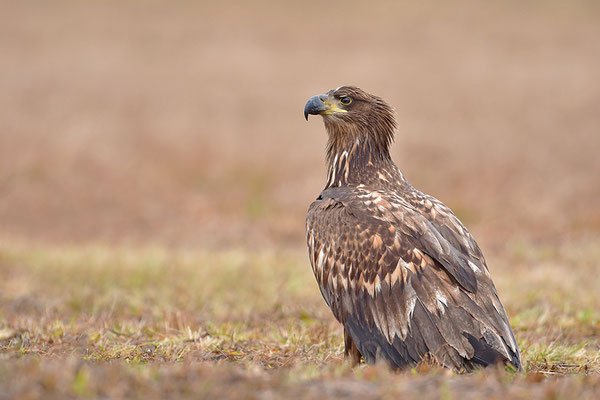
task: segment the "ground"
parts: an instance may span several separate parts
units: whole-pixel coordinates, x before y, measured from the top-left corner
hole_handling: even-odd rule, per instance
[[[0,398],[117,398],[196,397],[296,398],[337,397],[502,398],[592,398],[600,389],[600,184],[599,86],[596,80],[600,69],[600,8],[596,2],[522,1],[429,3],[339,1],[267,2],[181,2],[175,5],[157,1],[41,2],[26,0],[3,5],[0,25]],[[304,213],[325,183],[325,131],[318,118],[302,119],[307,98],[344,84],[355,84],[388,100],[397,112],[399,127],[392,155],[411,183],[449,205],[475,236],[483,250],[522,351],[524,372],[489,370],[461,377],[426,365],[395,374],[380,366],[350,367],[343,359],[342,332],[322,299],[311,272],[304,242]]]
[[[198,396],[293,397],[340,396],[375,398],[382,396],[479,397],[483,393],[532,397],[592,397],[600,387],[600,312],[600,298],[590,294],[600,291],[600,278],[595,273],[600,255],[599,240],[553,247],[538,247],[525,243],[512,243],[501,256],[492,256],[493,273],[520,346],[525,369],[522,373],[501,370],[481,371],[470,376],[458,376],[424,365],[397,375],[380,366],[352,368],[343,360],[342,331],[323,303],[303,253],[292,251],[231,250],[216,252],[173,251],[159,248],[43,247],[16,244],[0,247],[0,316],[4,326],[0,331],[0,387],[6,398],[29,395],[60,398],[64,396],[162,397],[168,395],[194,398]]]

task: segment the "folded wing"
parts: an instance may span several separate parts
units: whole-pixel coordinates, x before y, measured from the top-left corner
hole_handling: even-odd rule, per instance
[[[470,234],[446,206],[432,198],[416,199],[414,203],[401,199],[384,199],[380,194],[350,189],[327,189],[310,207],[307,216],[307,238],[311,263],[323,297],[344,327],[367,362],[385,361],[395,368],[415,364],[427,356],[432,357],[445,366],[459,371],[501,362],[509,363],[520,369],[520,360],[516,342],[480,251]]]

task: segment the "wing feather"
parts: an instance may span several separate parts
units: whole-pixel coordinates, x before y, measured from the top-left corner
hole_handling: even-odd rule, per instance
[[[334,188],[323,192],[318,200],[310,206],[307,216],[307,238],[312,266],[323,296],[337,319],[341,322],[368,363],[384,360],[395,368],[416,363],[428,354],[447,367],[457,370],[470,370],[477,364],[484,365],[501,360],[520,367],[519,354],[513,334],[486,267],[484,258],[472,237],[450,210],[433,198],[426,204],[431,206],[426,213],[409,201],[402,199],[379,200],[377,204],[361,201],[365,196],[350,189]]]

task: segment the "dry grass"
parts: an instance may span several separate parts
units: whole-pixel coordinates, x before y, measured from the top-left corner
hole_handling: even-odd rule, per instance
[[[27,394],[44,397],[81,396],[141,397],[174,395],[185,397],[225,395],[250,397],[289,396],[310,398],[325,393],[325,397],[354,396],[373,398],[386,395],[476,397],[488,392],[496,396],[561,397],[577,394],[589,398],[600,386],[600,321],[599,278],[596,274],[600,257],[599,239],[554,248],[511,243],[500,258],[491,256],[494,274],[521,347],[525,368],[521,375],[503,371],[488,371],[461,377],[424,366],[397,376],[380,367],[362,367],[352,371],[343,360],[342,332],[321,299],[303,253],[238,250],[220,252],[149,249],[120,249],[97,247],[50,248],[5,244],[0,249],[0,389],[9,398]]]
[[[600,184],[599,130],[600,11],[597,2],[530,1],[422,3],[341,1],[263,2],[56,1],[40,2],[26,0],[3,5],[0,15],[0,364],[0,398],[137,397],[304,397],[545,398],[590,397],[600,390],[600,276]],[[309,96],[349,82],[387,98],[397,110],[400,128],[393,155],[411,183],[447,203],[469,227],[482,245],[521,346],[527,370],[522,374],[494,370],[460,377],[425,366],[397,375],[379,367],[351,369],[342,361],[342,334],[319,295],[304,250],[304,212],[323,184],[325,135],[319,121],[304,122],[301,109]]]

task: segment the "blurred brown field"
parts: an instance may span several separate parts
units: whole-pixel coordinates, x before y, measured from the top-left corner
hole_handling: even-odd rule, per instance
[[[0,398],[341,398],[597,398],[600,382],[600,159],[600,3],[596,1],[411,2],[311,1],[52,1],[25,1],[0,4]],[[343,362],[342,332],[319,294],[305,253],[304,218],[307,207],[324,186],[326,134],[319,117],[304,121],[302,111],[309,96],[349,83],[385,98],[396,109],[399,127],[392,152],[397,164],[414,186],[441,199],[463,220],[481,244],[521,349],[524,371],[516,374],[493,369],[459,377],[424,365],[395,375],[382,366],[351,368]]]
[[[597,2],[375,2],[343,1],[263,2],[163,2],[153,1],[63,2],[20,1],[3,4],[0,20],[0,237],[11,240],[45,242],[157,243],[179,246],[303,246],[304,211],[323,186],[325,131],[317,117],[306,124],[301,113],[307,98],[343,84],[356,84],[387,99],[397,110],[399,125],[393,156],[411,183],[450,205],[482,242],[492,245],[513,238],[552,241],[600,232],[600,83],[600,7]]]

